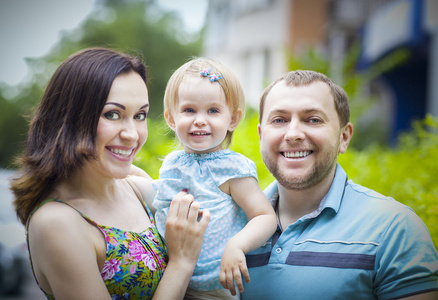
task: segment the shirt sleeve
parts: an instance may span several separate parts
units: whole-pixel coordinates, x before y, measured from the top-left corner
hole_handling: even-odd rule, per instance
[[[398,213],[386,232],[377,254],[377,270],[375,284],[375,291],[379,299],[392,299],[430,291],[437,290],[438,270],[438,256],[430,235],[425,225],[419,217],[409,208],[406,207],[399,213]]]
[[[254,162],[246,157],[238,153],[231,152],[220,159],[212,160],[209,165],[209,171],[216,185],[219,186],[231,179],[249,177],[253,177],[258,180],[256,167]]]
[[[183,169],[178,158],[179,153],[180,152],[176,151],[171,153],[164,159],[161,167],[159,173],[159,179],[153,181],[152,185],[157,192],[153,204],[154,207],[158,210],[165,208],[169,206],[171,201],[176,195],[179,192],[186,187],[183,186],[184,181],[187,174],[181,171]]]

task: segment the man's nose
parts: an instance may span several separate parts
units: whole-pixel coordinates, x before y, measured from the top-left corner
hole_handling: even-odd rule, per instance
[[[306,139],[305,138],[305,134],[304,130],[303,125],[299,120],[292,120],[289,124],[284,138],[285,138],[286,141],[293,142]]]

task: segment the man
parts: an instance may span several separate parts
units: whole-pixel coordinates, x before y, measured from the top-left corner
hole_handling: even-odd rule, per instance
[[[400,298],[421,299],[437,299],[438,256],[426,227],[409,207],[352,182],[337,161],[338,153],[345,153],[353,133],[353,127],[349,120],[348,98],[344,91],[324,75],[311,71],[293,71],[280,78],[267,87],[262,96],[260,104],[259,132],[261,152],[264,162],[276,179],[265,191],[276,211],[278,220],[278,232],[262,247],[246,255],[252,282],[246,285],[241,299],[393,299]]]

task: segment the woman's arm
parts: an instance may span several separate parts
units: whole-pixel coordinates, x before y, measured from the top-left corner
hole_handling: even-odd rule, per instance
[[[181,191],[172,201],[170,206],[166,224],[165,236],[166,244],[168,250],[169,262],[162,278],[154,295],[153,299],[157,300],[162,299],[166,300],[173,299],[183,299],[184,295],[193,272],[201,250],[204,234],[210,219],[210,215],[209,211],[205,210],[201,212],[199,210],[200,206],[198,202],[194,202],[193,196]]]
[[[262,246],[275,232],[277,225],[277,219],[274,210],[258,184],[257,180],[253,177],[230,179],[227,187],[220,187],[228,189],[232,197],[245,213],[248,219],[247,225],[227,242],[221,262],[221,269],[219,278],[223,287],[230,290],[231,294],[236,295],[234,281],[240,292],[243,292],[242,274],[246,281],[249,282],[249,274],[246,263],[245,254]]]
[[[33,216],[29,225],[29,242],[30,252],[36,277],[42,289],[46,292],[55,296],[56,300],[73,299],[95,299],[110,300],[111,298],[99,272],[96,253],[98,245],[106,245],[100,232],[96,232],[78,213],[66,205],[54,202],[50,202],[41,207]]]

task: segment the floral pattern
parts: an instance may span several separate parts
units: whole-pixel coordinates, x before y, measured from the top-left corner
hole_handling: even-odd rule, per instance
[[[137,233],[98,225],[107,240],[107,259],[101,272],[102,277],[111,295],[112,299],[148,299],[152,298],[154,292],[164,272],[168,260],[164,248],[164,244],[154,225],[141,233]]]
[[[116,300],[123,299],[139,300],[144,299],[151,299],[164,272],[168,259],[165,249],[164,242],[155,226],[155,221],[152,214],[146,205],[144,205],[149,217],[152,221],[153,225],[140,233],[121,230],[113,227],[109,227],[98,224],[80,212],[81,216],[99,228],[106,238],[107,245],[106,260],[101,271],[101,275],[110,294],[112,299]],[[56,199],[52,199],[42,202],[39,207],[45,203],[51,201],[66,203]],[[54,296],[45,293],[48,300],[55,300]]]

